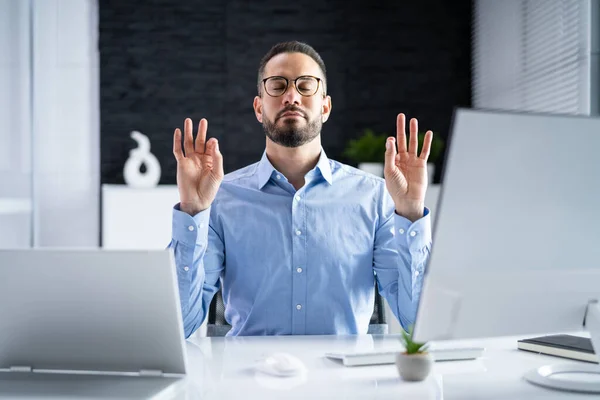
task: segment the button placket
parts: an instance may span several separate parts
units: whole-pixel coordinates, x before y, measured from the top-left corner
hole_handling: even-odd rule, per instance
[[[307,287],[306,274],[303,267],[306,265],[307,241],[306,210],[304,199],[304,193],[294,193],[291,199],[292,227],[293,231],[292,246],[292,258],[290,261],[295,268],[291,268],[292,278],[292,305],[293,309],[292,318],[292,332],[295,334],[306,334],[305,306]]]

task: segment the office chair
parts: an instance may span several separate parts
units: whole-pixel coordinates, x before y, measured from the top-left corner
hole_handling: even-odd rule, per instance
[[[225,336],[226,334],[231,328],[225,319],[224,314],[225,309],[222,297],[221,290],[219,290],[214,296],[209,308],[207,327],[207,336]],[[379,293],[377,285],[375,281],[375,298],[373,314],[372,314],[368,330],[368,334],[388,334],[388,327],[386,320],[383,299]]]
[[[232,328],[225,319],[224,315],[225,307],[223,302],[221,290],[218,290],[214,296],[211,302],[209,309],[207,325],[207,336],[225,336],[227,332]]]

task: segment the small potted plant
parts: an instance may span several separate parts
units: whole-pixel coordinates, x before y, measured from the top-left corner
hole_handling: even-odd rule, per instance
[[[385,144],[386,140],[389,135],[383,134],[375,134],[372,129],[365,129],[363,135],[356,139],[350,140],[343,154],[344,156],[357,163],[359,169],[373,174],[382,177],[383,173],[385,158]],[[435,170],[435,164],[442,154],[444,146],[444,140],[434,134],[430,150],[430,154],[428,160],[428,169],[429,181],[431,182],[433,178]],[[425,134],[426,133],[418,133],[418,154],[420,154]],[[409,139],[407,133],[407,147]]]
[[[427,344],[413,341],[412,334],[413,330],[411,326],[409,329],[410,332],[402,331],[402,337],[401,341],[405,348],[405,352],[401,352],[396,355],[396,366],[401,377],[407,381],[422,381],[429,375],[433,362],[433,357],[427,350]]]
[[[373,174],[377,176],[383,177],[383,172],[385,156],[385,149],[386,135],[376,135],[372,129],[366,129],[361,137],[349,141],[343,155],[358,164],[358,168],[362,170]]]

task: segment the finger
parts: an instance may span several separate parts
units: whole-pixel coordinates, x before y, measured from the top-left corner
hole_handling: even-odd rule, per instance
[[[195,143],[195,151],[201,154],[204,154],[205,150],[205,146],[207,129],[208,123],[206,119],[202,118],[199,123],[198,128],[198,130]]]
[[[433,135],[433,133],[430,129],[429,131],[427,131],[423,140],[423,144],[422,148],[421,153],[418,157],[426,161],[428,159],[430,152]]]
[[[186,118],[184,124],[184,145],[185,155],[189,156],[194,153],[193,139],[192,126],[192,122],[190,118]]]
[[[417,119],[413,118],[412,118],[410,122],[410,131],[409,146],[408,150],[409,154],[417,156],[418,144],[418,123]]]
[[[210,155],[212,156],[213,162],[213,174],[221,180],[224,174],[223,167],[223,158],[220,152],[219,147],[218,140],[213,138],[209,140],[210,147],[207,146],[207,151],[210,151]]]
[[[406,152],[406,144],[405,121],[405,115],[401,112],[397,117],[397,137],[398,153],[402,153]]]
[[[177,128],[174,133],[173,146],[173,153],[177,161],[179,162],[184,156],[182,152],[181,139],[181,132],[179,128]]]
[[[395,141],[393,137],[388,137],[386,141],[385,161],[384,168],[386,170],[391,171],[396,164],[395,162],[397,153],[396,150],[396,145]]]

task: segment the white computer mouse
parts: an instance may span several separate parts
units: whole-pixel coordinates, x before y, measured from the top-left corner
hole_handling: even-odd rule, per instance
[[[257,367],[258,370],[265,373],[276,376],[281,376],[285,377],[298,375],[304,371],[305,369],[304,363],[296,357],[288,353],[280,352],[270,354],[258,362]]]

